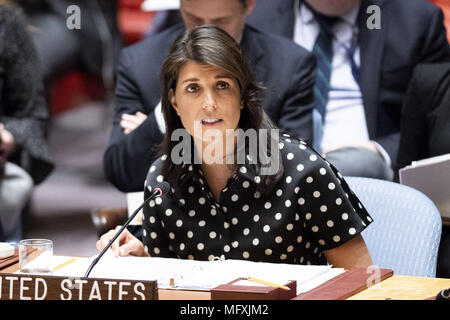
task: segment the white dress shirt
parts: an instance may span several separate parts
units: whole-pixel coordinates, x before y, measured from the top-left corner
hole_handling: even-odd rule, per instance
[[[156,121],[159,129],[162,134],[165,134],[166,130],[164,118],[162,111],[162,107],[161,100],[156,107],[154,111]]]
[[[351,64],[348,58],[345,47],[350,48],[353,39],[353,29],[356,23],[360,5],[358,5],[352,11],[345,15],[340,17],[342,19],[334,25],[333,30],[334,37],[333,42],[333,52],[332,69],[330,83],[329,99],[326,108],[326,115],[323,130],[323,137],[321,143],[322,150],[327,150],[344,145],[352,145],[370,141],[366,121],[361,91],[359,86],[352,74]],[[300,8],[297,1],[295,6],[296,16],[294,32],[294,41],[312,52],[315,43],[320,31],[320,26],[314,19],[313,13],[303,3]],[[354,60],[357,66],[360,67],[360,49],[358,45],[354,51]],[[375,143],[375,145],[386,161],[390,163],[389,157],[382,147]]]

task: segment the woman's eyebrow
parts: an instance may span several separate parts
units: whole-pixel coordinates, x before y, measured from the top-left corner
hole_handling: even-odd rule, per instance
[[[215,79],[221,79],[225,78],[227,79],[231,79],[233,78],[229,75],[217,75],[216,74]]]
[[[213,77],[216,79],[232,79],[232,77],[228,75],[220,75],[220,74]],[[192,82],[197,82],[201,81],[197,78],[193,77],[194,78],[189,78],[182,81],[181,82],[181,83]]]
[[[197,78],[189,78],[184,80],[180,83],[191,82],[197,82],[200,80]]]

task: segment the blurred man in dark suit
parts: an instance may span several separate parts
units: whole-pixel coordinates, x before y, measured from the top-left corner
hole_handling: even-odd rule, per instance
[[[22,7],[26,14],[28,22],[32,29],[32,36],[42,68],[44,82],[48,86],[72,70],[80,70],[101,77],[106,90],[113,90],[114,84],[114,71],[121,45],[121,38],[117,20],[118,0],[15,0],[16,3]]]
[[[450,63],[419,64],[414,71],[412,80],[409,85],[402,112],[402,117],[400,139],[396,170],[396,176],[398,180],[398,170],[408,165],[415,161],[447,154],[450,154]],[[436,277],[450,278],[450,225],[443,224],[438,257]],[[437,181],[434,185],[439,186],[441,182]]]
[[[408,84],[415,66],[420,63],[446,61],[450,59],[450,51],[443,22],[443,14],[434,4],[424,0],[260,0],[248,20],[249,24],[266,31],[292,39],[297,43],[314,52],[318,58],[318,73],[315,91],[317,108],[322,115],[323,127],[323,137],[321,143],[321,150],[343,175],[363,176],[387,179],[392,179],[393,175],[392,166],[396,161],[399,139],[401,109]]]

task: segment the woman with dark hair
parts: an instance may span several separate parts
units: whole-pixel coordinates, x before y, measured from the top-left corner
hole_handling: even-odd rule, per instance
[[[217,27],[206,25],[188,31],[175,42],[161,70],[162,92],[162,108],[166,123],[167,133],[160,149],[160,156],[151,166],[146,180],[145,197],[161,182],[166,181],[171,185],[170,192],[144,206],[143,235],[142,243],[126,230],[111,248],[118,255],[152,256],[204,260],[211,260],[217,257],[257,261],[305,264],[332,264],[338,267],[367,267],[373,263],[360,233],[372,220],[369,215],[337,171],[304,142],[285,135],[279,136],[278,131],[270,122],[261,107],[257,96],[260,90],[237,43],[228,34]],[[98,249],[103,249],[117,231],[111,230],[97,242]]]

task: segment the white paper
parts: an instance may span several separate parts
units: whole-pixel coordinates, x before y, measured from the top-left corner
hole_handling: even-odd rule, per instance
[[[262,283],[254,282],[256,281],[244,280],[240,280],[235,282],[234,281],[233,285],[241,286],[260,287],[266,287],[267,285]],[[277,284],[280,285],[284,285],[282,284]]]
[[[238,278],[252,277],[275,283],[286,283],[290,280],[297,280],[297,295],[310,290],[344,272],[346,270],[325,265],[319,266],[310,266],[286,264],[255,262],[236,260],[202,261],[179,259],[148,257],[121,257],[115,258],[109,249],[91,272],[90,278],[111,278],[129,280],[157,280],[159,288],[168,289],[201,290],[207,291],[219,285],[228,283]],[[60,276],[82,277],[95,257],[90,258],[77,258],[76,261],[58,270],[52,274]],[[175,285],[171,287],[171,278]]]
[[[439,156],[428,158],[416,161],[413,161],[411,164],[412,167],[417,167],[421,166],[434,164],[450,160],[450,154],[445,154]]]
[[[129,218],[134,212],[142,203],[144,200],[144,193],[145,192],[142,191],[138,192],[126,193],[127,200],[128,216]],[[130,223],[130,225],[142,225],[143,215],[143,210],[141,209],[137,215],[135,217]]]
[[[170,10],[179,9],[180,5],[180,1],[178,0],[145,0],[141,5],[141,10],[146,11]]]
[[[429,158],[414,162],[410,165],[399,170],[399,177],[400,183],[416,189],[422,192],[434,202],[442,217],[450,218],[450,154],[446,154],[440,156]]]

